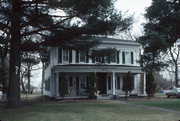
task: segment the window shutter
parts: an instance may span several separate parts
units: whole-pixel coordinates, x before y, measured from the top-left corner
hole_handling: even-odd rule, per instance
[[[134,64],[134,55],[132,51],[131,54],[131,64]]]
[[[119,51],[117,51],[117,63],[119,63]]]
[[[80,51],[76,50],[76,63],[79,63],[79,52]]]
[[[62,48],[60,46],[58,49],[58,62],[61,63],[62,63]]]
[[[122,63],[125,64],[125,52],[123,50],[122,55]]]
[[[89,51],[87,49],[86,54],[86,63],[89,63]]]
[[[72,50],[69,50],[69,63],[72,63]]]
[[[102,63],[105,63],[105,57],[106,56],[102,55]]]

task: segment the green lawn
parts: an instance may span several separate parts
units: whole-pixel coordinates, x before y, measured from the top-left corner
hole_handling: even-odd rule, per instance
[[[36,104],[17,109],[7,109],[0,111],[0,120],[5,121],[178,121],[180,118],[179,114],[168,113],[146,109],[145,109],[141,107],[134,107],[123,104],[114,103],[113,101],[109,102],[105,101],[73,101],[65,102],[59,101],[57,102],[49,102]]]
[[[180,99],[176,99],[172,98],[173,99],[168,99],[154,100],[144,100],[146,101],[141,100],[137,101],[132,101],[132,103],[145,105],[157,107],[169,109],[180,111]]]

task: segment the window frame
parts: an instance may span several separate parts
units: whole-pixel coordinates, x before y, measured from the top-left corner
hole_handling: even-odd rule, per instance
[[[69,62],[69,50],[67,49],[62,49],[62,62]]]

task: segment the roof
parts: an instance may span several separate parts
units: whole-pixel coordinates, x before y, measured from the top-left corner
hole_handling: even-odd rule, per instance
[[[113,38],[101,37],[92,37],[92,39],[97,40],[105,44],[116,44],[129,45],[141,46],[140,43],[139,43],[136,41],[131,40],[117,39]]]

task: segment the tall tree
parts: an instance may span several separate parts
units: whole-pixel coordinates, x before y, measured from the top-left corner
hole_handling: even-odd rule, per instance
[[[95,0],[75,0],[77,1],[71,0],[24,0],[3,0],[0,4],[0,9],[1,19],[0,21],[1,31],[4,31],[4,29],[8,29],[11,36],[10,43],[10,64],[9,83],[8,106],[15,107],[20,105],[20,84],[19,80],[20,70],[20,62],[21,64],[20,56],[21,50],[26,51],[34,49],[40,45],[52,45],[56,46],[65,44],[76,37],[83,35],[89,35],[110,34],[114,33],[115,29],[121,31],[127,29],[131,23],[131,19],[127,18],[123,19],[121,14],[116,12],[113,6],[113,0],[103,0],[99,1]],[[33,40],[33,43],[28,43],[22,40],[29,38],[33,35],[36,36],[38,35],[47,38],[40,41]],[[77,19],[79,17],[81,24],[72,24],[72,21]],[[53,15],[52,12],[57,10],[60,11],[59,14]],[[46,39],[50,37],[52,39]]]
[[[142,44],[144,51],[142,55],[141,56],[140,62],[143,69],[149,75],[154,76],[155,71],[159,71],[163,68],[161,67],[167,66],[164,55],[167,53],[169,47],[170,48],[180,37],[180,0],[152,0],[152,2],[151,6],[146,9],[145,19],[146,17],[147,21],[148,22],[144,24],[144,35],[139,39],[141,44]],[[153,85],[152,87],[148,86],[147,88],[153,88]],[[153,76],[151,79],[146,80],[153,80]],[[177,84],[176,82],[176,86],[178,86]],[[178,82],[178,80],[175,81]],[[149,83],[151,82],[146,82]]]
[[[175,69],[171,70],[174,72],[174,77],[176,87],[177,86],[179,86],[179,82],[178,84],[179,78],[179,72],[178,74],[179,70],[179,67],[178,69],[180,62],[179,64],[180,54],[180,39],[179,39],[171,46],[170,46],[168,50],[170,51],[168,51],[169,53],[168,54],[170,58],[169,57],[170,61],[170,65]]]

